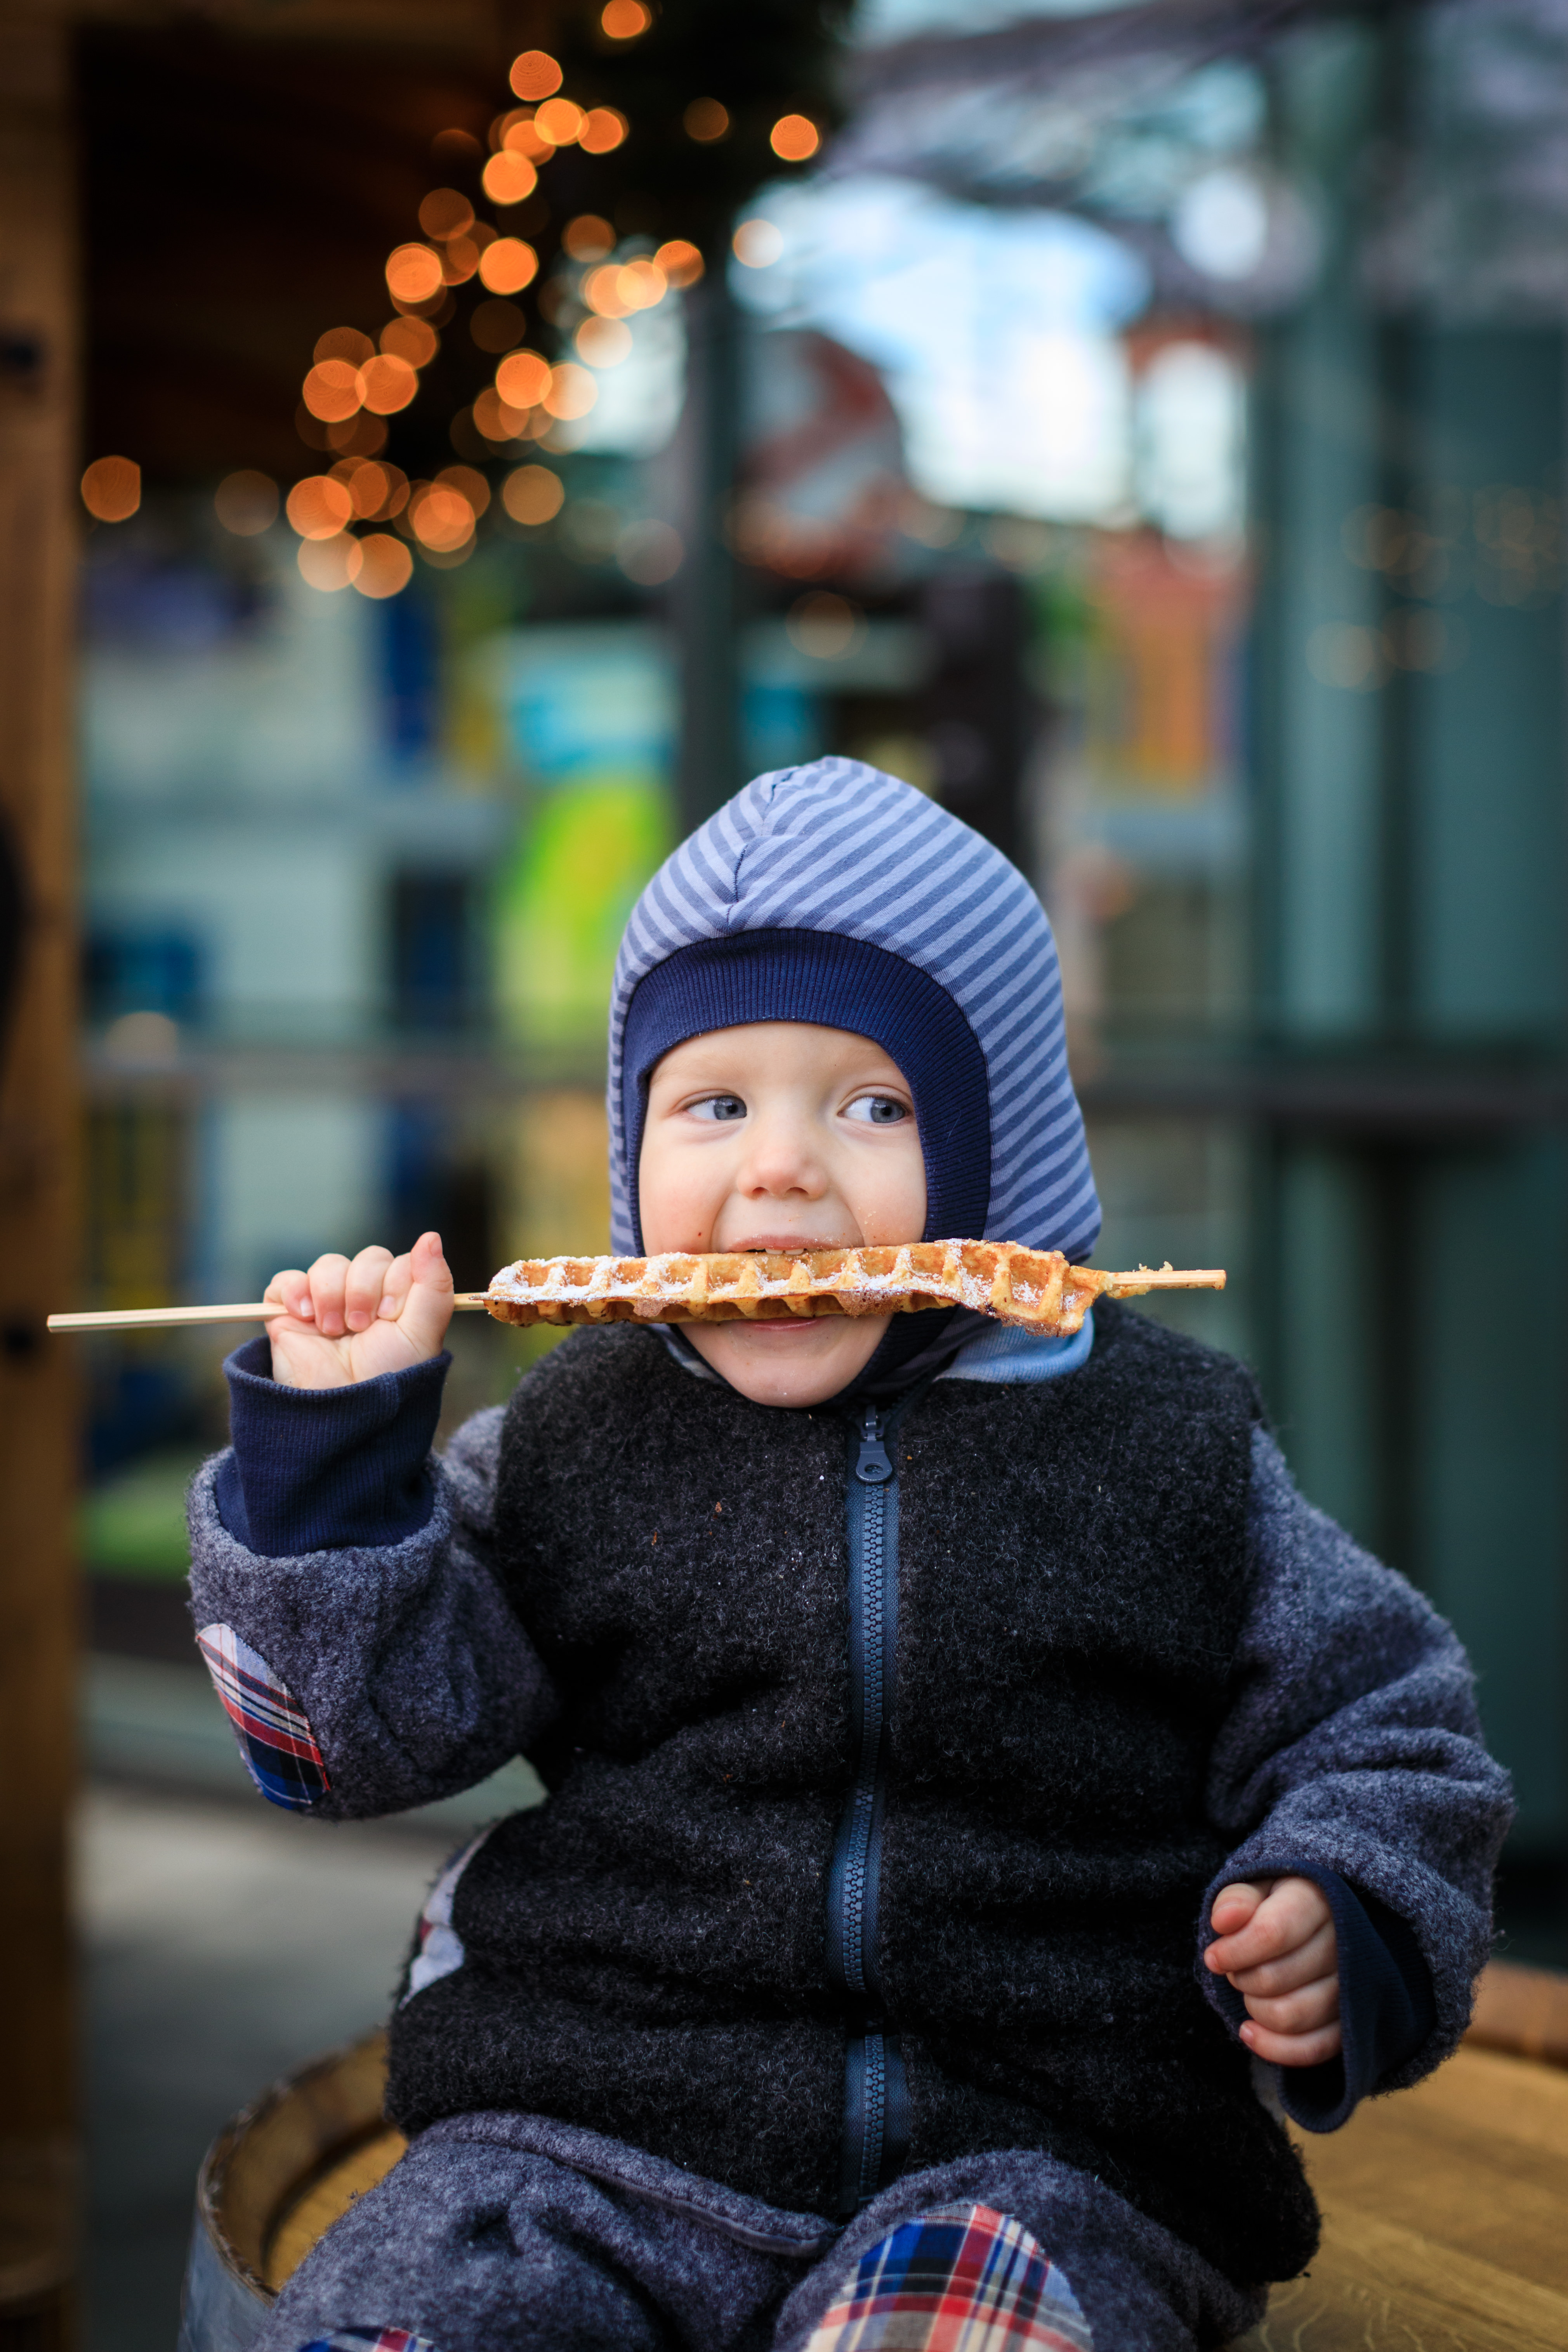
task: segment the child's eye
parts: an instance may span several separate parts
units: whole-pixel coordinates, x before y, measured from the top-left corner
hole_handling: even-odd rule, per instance
[[[719,1121],[728,1121],[745,1118],[747,1106],[740,1097],[722,1094],[703,1098],[688,1106],[689,1113],[696,1118]]]
[[[910,1114],[906,1106],[896,1098],[882,1095],[868,1094],[856,1098],[847,1106],[845,1115],[851,1119],[875,1124],[892,1124],[907,1119]]]

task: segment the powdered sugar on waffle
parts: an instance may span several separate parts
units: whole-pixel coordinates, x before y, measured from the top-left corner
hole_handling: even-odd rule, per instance
[[[801,1253],[668,1254],[652,1257],[551,1258],[516,1262],[493,1277],[485,1302],[495,1318],[517,1324],[754,1319],[760,1317],[884,1314],[964,1307],[1048,1337],[1078,1332],[1089,1307],[1112,1278],[1100,1271],[1071,1266],[1059,1252],[1034,1252],[1014,1244],[952,1240],[912,1244]]]

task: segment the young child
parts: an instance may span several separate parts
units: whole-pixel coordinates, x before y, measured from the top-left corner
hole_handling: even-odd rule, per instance
[[[1105,1302],[1075,1339],[1040,1340],[964,1313],[576,1330],[432,1462],[452,1284],[434,1234],[403,1257],[374,1248],[274,1277],[278,1319],[230,1360],[234,1441],[195,1486],[193,1592],[200,1642],[265,1794],[327,1820],[391,1813],[470,1787],[521,1751],[550,1794],[468,1844],[427,1899],[392,2016],[389,2112],[413,2140],[402,2163],[333,2228],[286,2288],[258,2340],[264,2352],[367,2344],[453,2352],[979,2347],[1186,2352],[1238,2336],[1314,2252],[1317,2214],[1280,2116],[1329,2131],[1367,2094],[1415,2082],[1455,2046],[1489,1943],[1489,1881],[1509,1811],[1505,1778],[1482,1750],[1464,1654],[1420,1596],[1299,1497],[1239,1364]],[[1087,1257],[1100,1221],[1064,1047],[1055,950],[1037,899],[1001,855],[926,799],[857,762],[829,760],[756,780],[669,858],[627,926],[610,1014],[613,1247],[625,1254],[999,1237]]]

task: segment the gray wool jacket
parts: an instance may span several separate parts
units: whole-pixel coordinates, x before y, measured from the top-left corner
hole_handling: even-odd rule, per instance
[[[328,1820],[389,1814],[475,1785],[512,1755],[539,1749],[558,1710],[551,1678],[508,1593],[505,1530],[497,1528],[496,1490],[504,1418],[500,1408],[470,1420],[438,1462],[424,1458],[438,1398],[439,1367],[318,1397],[273,1386],[261,1341],[232,1364],[238,1450],[206,1466],[193,1494],[193,1599],[203,1645],[264,1791]],[[1451,2049],[1468,2021],[1472,1981],[1489,1948],[1489,1878],[1509,1811],[1506,1779],[1481,1748],[1468,1666],[1455,1636],[1405,1581],[1370,1558],[1298,1495],[1273,1439],[1255,1429],[1246,1503],[1246,1606],[1229,1671],[1229,1701],[1208,1753],[1203,1808],[1222,1862],[1194,1927],[1201,1945],[1214,1893],[1229,1879],[1291,1869],[1317,1877],[1335,1907],[1347,2045],[1344,2063],[1279,2078],[1288,2108],[1310,2128],[1332,2128],[1364,2093],[1415,2081]],[[447,1880],[426,1907],[407,1984],[413,1991],[461,1962]],[[1203,1993],[1233,2031],[1243,2011],[1232,1989],[1198,1969]],[[547,1362],[525,1386],[545,1401],[559,1383]],[[363,1537],[379,1521],[386,1541],[332,1541],[335,1528]],[[585,1334],[552,1360],[563,1373],[589,1342]]]

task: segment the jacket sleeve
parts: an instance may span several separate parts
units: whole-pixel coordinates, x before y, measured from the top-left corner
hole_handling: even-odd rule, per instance
[[[259,1359],[247,1348],[227,1368],[256,1386],[255,1395],[236,1385],[235,1446],[205,1465],[191,1491],[192,1599],[198,1643],[257,1784],[272,1801],[331,1820],[396,1813],[476,1785],[536,1739],[555,1711],[547,1675],[507,1600],[493,1566],[494,1492],[502,1409],[475,1414],[437,1461],[427,1454],[440,1389],[427,1368],[339,1391],[264,1393]],[[288,1428],[267,1436],[275,1408]]]
[[[1455,1633],[1404,1578],[1379,1563],[1297,1492],[1277,1444],[1260,1431],[1255,1434],[1249,1516],[1250,1603],[1238,1650],[1232,1702],[1211,1753],[1207,1800],[1211,1819],[1234,1847],[1204,1897],[1201,1942],[1213,1940],[1208,1912],[1221,1887],[1239,1879],[1299,1873],[1317,1880],[1330,1899],[1338,1929],[1344,2055],[1318,2069],[1272,2069],[1285,2109],[1309,2129],[1337,2128],[1363,2094],[1416,2082],[1453,2050],[1469,2021],[1474,1980],[1489,1954],[1491,1879],[1512,1809],[1508,1777],[1484,1748],[1468,1662]],[[1246,2015],[1239,1994],[1198,1963],[1206,1995],[1234,2031]]]

